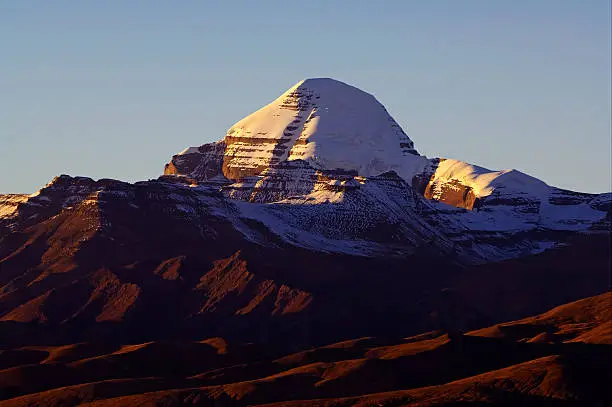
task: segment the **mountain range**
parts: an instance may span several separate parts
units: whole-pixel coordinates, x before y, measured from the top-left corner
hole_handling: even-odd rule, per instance
[[[609,277],[612,193],[590,194],[559,189],[517,170],[490,170],[452,158],[429,158],[419,154],[414,143],[374,96],[331,78],[303,79],[269,104],[233,125],[220,141],[187,148],[170,159],[157,179],[135,182],[61,175],[32,195],[0,194],[0,370],[0,405],[74,405],[88,401],[104,405],[239,405],[300,400],[287,405],[453,405],[458,402],[495,403],[508,396],[511,404],[568,405],[605,402],[603,386],[610,355]],[[580,301],[531,319],[522,319],[574,301]]]

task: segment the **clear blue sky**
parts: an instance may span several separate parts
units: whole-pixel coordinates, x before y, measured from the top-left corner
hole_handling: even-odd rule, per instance
[[[343,1],[321,0],[295,1],[0,1],[0,192],[33,192],[60,173],[134,181],[158,177],[170,156],[188,146],[220,139],[233,123],[266,104],[303,77],[334,77],[374,94],[402,126],[423,155],[456,158],[494,169],[516,168],[557,186],[591,192],[610,191],[610,2],[605,0],[453,0]]]

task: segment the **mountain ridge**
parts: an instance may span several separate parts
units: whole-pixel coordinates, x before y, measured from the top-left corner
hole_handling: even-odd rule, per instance
[[[186,149],[168,163],[159,179],[128,184],[104,179],[96,181],[83,177],[60,176],[33,196],[16,198],[0,196],[5,208],[0,216],[0,229],[13,230],[35,223],[87,199],[94,201],[100,192],[106,197],[130,195],[134,187],[156,190],[163,183],[172,207],[188,216],[199,212],[197,204],[185,205],[178,197],[188,190],[204,199],[214,193],[219,198],[216,213],[234,223],[233,227],[249,239],[265,245],[277,240],[314,251],[367,256],[407,255],[431,246],[439,255],[455,257],[458,262],[479,263],[529,255],[553,247],[568,236],[577,233],[606,233],[610,228],[612,194],[586,194],[551,187],[536,178],[515,170],[493,171],[457,160],[440,158],[429,159],[418,154],[411,140],[373,95],[333,79],[325,78],[300,81],[272,102],[236,123],[220,141]],[[262,239],[261,229],[266,229],[267,237]]]

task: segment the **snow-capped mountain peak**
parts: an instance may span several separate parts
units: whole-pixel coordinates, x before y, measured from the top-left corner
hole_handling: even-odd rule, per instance
[[[296,232],[302,243],[307,240],[301,231],[308,230],[319,224],[313,218],[322,221],[317,232],[344,239],[350,236],[339,232],[353,230],[359,223],[360,233],[351,234],[349,239],[364,239],[376,224],[402,225],[404,244],[415,234],[430,236],[427,228],[419,223],[424,219],[453,241],[482,242],[472,247],[484,258],[512,256],[548,247],[551,241],[547,233],[563,233],[606,228],[609,223],[610,198],[561,190],[517,170],[491,170],[459,160],[444,158],[428,158],[418,154],[412,141],[374,96],[337,80],[326,78],[301,80],[270,103],[234,124],[221,141],[187,149],[167,163],[164,173],[169,181],[182,181],[192,185],[211,184],[231,200],[251,202],[239,205],[247,214],[293,242]],[[531,232],[532,239],[514,238]],[[251,203],[269,204],[260,207]],[[296,228],[288,231],[289,223]],[[280,221],[288,212],[292,215]]]
[[[390,170],[401,172],[406,155],[418,155],[412,141],[374,96],[337,80],[326,78],[304,79],[290,88],[274,101],[231,126],[223,141],[226,146],[223,165],[223,173],[227,178],[236,180],[247,176],[260,174],[265,168],[283,161],[303,160],[318,169],[354,171],[365,176],[375,176]],[[182,155],[198,152],[198,148],[191,147],[183,151]]]

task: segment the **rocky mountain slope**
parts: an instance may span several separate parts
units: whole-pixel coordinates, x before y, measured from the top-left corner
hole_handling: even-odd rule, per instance
[[[28,199],[28,196],[23,194],[5,194],[0,196],[0,217],[7,218],[13,216],[17,210],[18,205]]]
[[[423,220],[394,228],[382,221],[376,230],[377,213],[372,210],[360,218],[336,211],[331,204],[312,209],[319,215],[328,211],[323,220],[310,220],[310,230],[299,227],[313,215],[299,206],[249,203],[228,199],[217,188],[153,181],[134,184],[63,176],[56,179],[32,198],[38,204],[23,203],[19,208],[24,217],[10,220],[12,231],[0,238],[0,321],[4,321],[5,343],[14,332],[14,341],[23,341],[22,330],[43,328],[52,337],[83,339],[118,335],[135,339],[201,335],[202,331],[216,335],[262,341],[281,336],[295,344],[323,343],[340,337],[387,333],[409,335],[443,324],[437,317],[449,300],[470,316],[461,325],[475,327],[507,318],[517,318],[563,302],[602,292],[607,286],[609,259],[609,235],[591,234],[566,237],[565,245],[538,255],[476,266],[461,260],[474,250],[454,243]],[[275,216],[289,238],[284,239],[243,208]],[[334,250],[339,232],[355,240],[343,241],[343,251],[351,243],[354,254]],[[370,241],[364,242],[357,239],[369,231]],[[403,321],[402,325],[389,324],[389,318]],[[317,252],[304,245],[322,245]],[[555,281],[555,290],[550,289],[550,280]],[[371,256],[361,255],[366,247]]]

